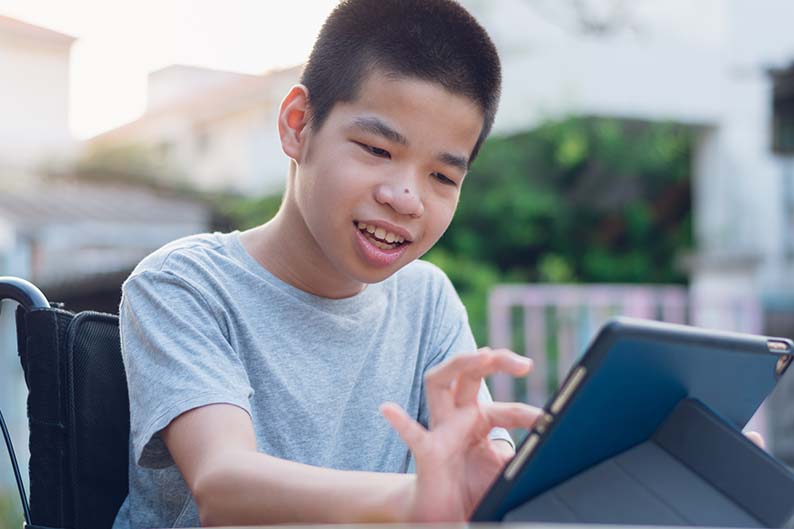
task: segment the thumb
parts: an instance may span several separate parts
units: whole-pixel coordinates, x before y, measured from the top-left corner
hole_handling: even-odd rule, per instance
[[[394,403],[388,402],[380,405],[380,411],[394,429],[400,436],[414,454],[421,453],[425,443],[429,434],[425,428],[411,417],[398,405]]]

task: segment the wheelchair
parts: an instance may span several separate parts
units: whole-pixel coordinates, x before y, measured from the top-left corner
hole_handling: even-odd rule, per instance
[[[17,302],[16,317],[17,347],[27,388],[27,410],[30,456],[29,469],[30,503],[27,498],[8,430],[0,412],[0,420],[23,509],[24,527],[31,529],[95,529],[110,528],[120,507],[128,493],[129,405],[125,373],[121,355],[118,316],[90,311],[74,313],[57,304],[51,304],[36,286],[20,278],[0,277],[0,301],[8,298]]]

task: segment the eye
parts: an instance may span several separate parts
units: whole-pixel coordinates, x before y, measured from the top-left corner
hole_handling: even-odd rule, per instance
[[[390,153],[383,149],[358,142],[354,142],[362,148],[374,156],[384,158],[390,159],[391,157]]]
[[[457,186],[457,183],[453,180],[449,178],[441,173],[435,172],[436,173],[432,173],[432,176],[438,180],[440,182],[446,185],[450,185]]]

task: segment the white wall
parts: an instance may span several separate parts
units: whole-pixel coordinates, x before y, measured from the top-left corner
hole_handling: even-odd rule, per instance
[[[281,152],[276,131],[276,121],[275,105],[250,108],[248,111],[223,116],[205,125],[204,132],[207,136],[207,143],[204,151],[199,151],[197,144],[198,134],[191,135],[194,152],[188,161],[193,176],[197,184],[204,188],[215,189],[229,188],[255,195],[273,192],[281,188],[286,180],[287,157]]]
[[[185,179],[192,185],[205,190],[230,191],[252,195],[259,195],[278,192],[285,185],[288,162],[280,147],[276,124],[277,107],[292,84],[297,83],[298,71],[294,69],[273,73],[261,78],[249,76],[241,81],[233,81],[225,87],[215,87],[206,92],[198,91],[182,102],[152,110],[136,121],[95,138],[89,143],[93,146],[130,144],[148,146],[155,152],[167,144],[168,155],[163,159],[165,169]]]
[[[188,97],[198,91],[211,89],[248,76],[240,74],[184,65],[172,65],[149,74],[147,82],[147,109],[155,109],[176,102],[181,98]]]
[[[0,158],[5,165],[20,166],[29,166],[51,156],[68,155],[73,145],[68,125],[69,63],[69,44],[59,42],[41,41],[0,32],[0,128]]]

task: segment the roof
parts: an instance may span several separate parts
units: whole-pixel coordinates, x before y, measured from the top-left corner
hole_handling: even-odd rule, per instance
[[[247,78],[262,77],[254,74],[249,74],[225,70],[186,64],[171,64],[148,73],[150,77],[160,75],[165,73],[180,72],[192,73],[193,72],[212,75],[227,76],[231,78]]]
[[[189,115],[197,121],[208,120],[231,113],[263,101],[270,103],[275,96],[279,101],[283,95],[279,88],[283,82],[296,83],[304,65],[268,72],[262,75],[250,75],[242,74],[240,79],[202,90],[198,90],[189,96],[180,99],[171,104],[161,106],[146,112],[138,119],[88,139],[89,143],[99,143],[110,141],[124,140],[146,122],[168,116],[179,115]],[[273,89],[278,89],[277,94]]]
[[[75,37],[49,29],[24,22],[20,20],[0,15],[0,34],[7,33],[28,38],[53,42],[58,43],[69,44],[76,40]]]
[[[192,199],[138,187],[118,185],[105,185],[101,186],[82,183],[62,182],[8,190],[0,194],[0,216],[15,225],[19,231],[26,232],[42,226],[64,223],[93,222],[116,222],[149,224],[198,222],[207,217],[208,206]]]
[[[164,244],[181,237],[210,229],[211,207],[200,201],[148,189],[117,185],[103,186],[70,182],[63,182],[23,188],[0,193],[0,219],[6,220],[18,235],[30,242],[30,268],[26,276],[41,288],[62,295],[66,291],[91,292],[109,285],[118,285],[142,258]]]

